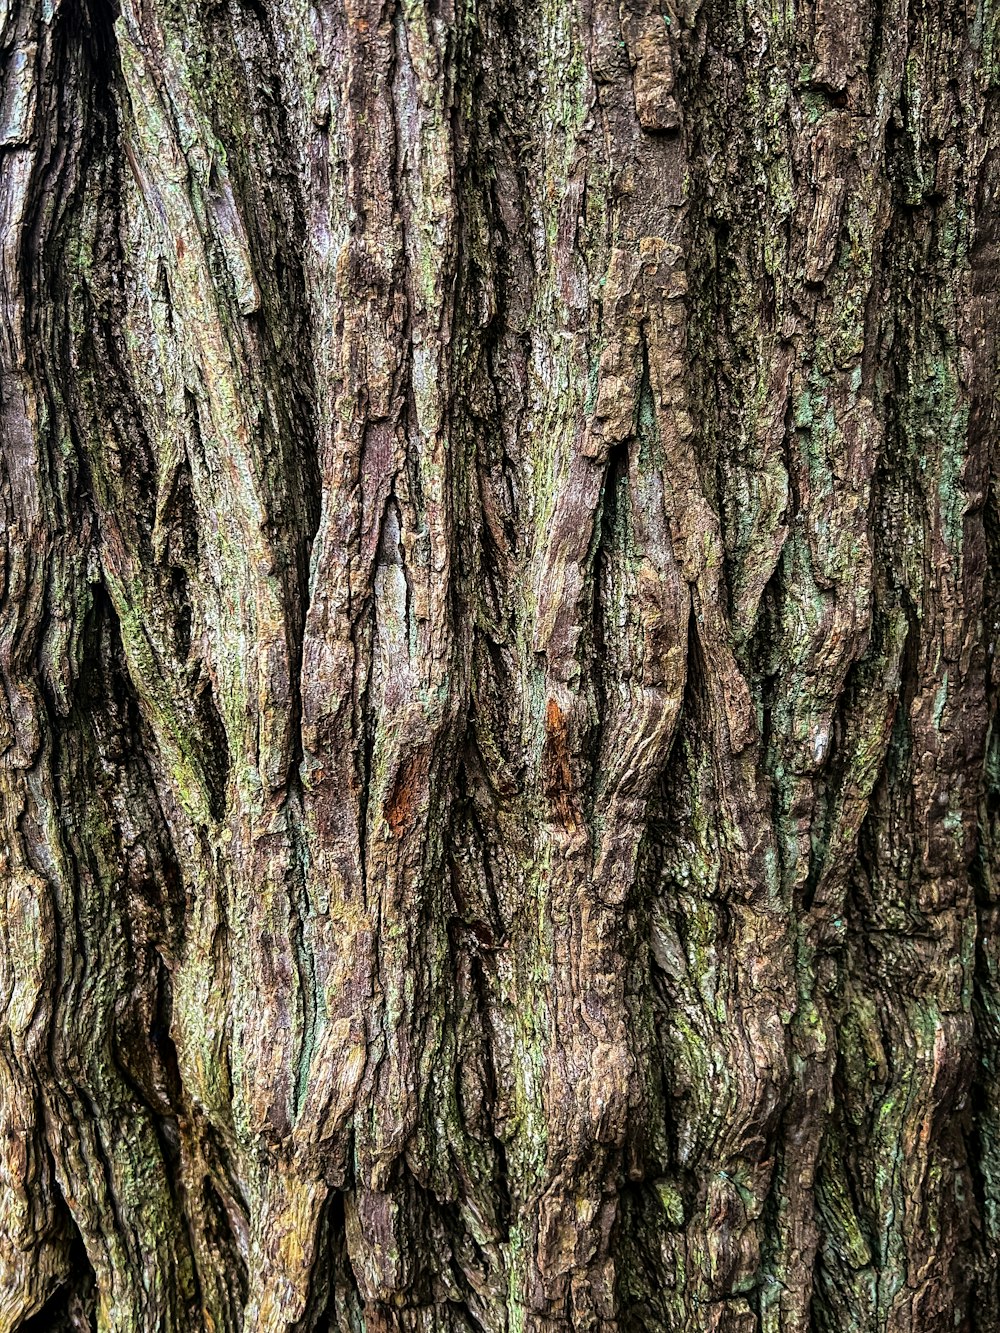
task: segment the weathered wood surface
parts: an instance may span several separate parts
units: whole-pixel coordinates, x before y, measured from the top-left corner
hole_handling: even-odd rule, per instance
[[[0,1331],[487,1333],[689,1330],[693,1333],[995,1333],[1000,1327],[1000,751],[994,731],[1000,518],[995,480],[999,22],[990,1],[874,0],[399,0],[2,0],[0,31]]]

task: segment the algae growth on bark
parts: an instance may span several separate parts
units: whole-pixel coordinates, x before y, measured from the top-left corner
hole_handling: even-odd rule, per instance
[[[996,731],[1000,532],[996,479],[1000,26],[991,0],[2,0],[0,36],[0,1333],[932,1333],[1000,1331],[1000,739]]]

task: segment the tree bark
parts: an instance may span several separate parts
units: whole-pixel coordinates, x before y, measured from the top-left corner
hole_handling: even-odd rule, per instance
[[[0,20],[0,1332],[635,1333],[1000,1333],[1000,735],[997,731],[1000,527],[996,478],[1000,20],[990,0],[378,0],[3,0]]]

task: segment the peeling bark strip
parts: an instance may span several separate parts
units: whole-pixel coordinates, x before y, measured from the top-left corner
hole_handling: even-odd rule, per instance
[[[0,9],[0,1332],[639,1333],[1000,1333],[1000,729],[993,726],[1000,683],[1000,499],[995,478],[1000,22],[990,6],[747,0],[458,0],[119,0],[8,0]]]

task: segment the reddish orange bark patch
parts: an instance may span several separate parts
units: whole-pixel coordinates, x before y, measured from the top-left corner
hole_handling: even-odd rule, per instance
[[[424,751],[408,758],[397,771],[386,805],[386,819],[394,836],[398,837],[415,822],[421,792],[426,790],[429,765],[428,756]]]
[[[542,757],[542,781],[545,794],[555,806],[560,820],[567,829],[575,828],[578,823],[572,801],[573,783],[568,722],[557,701],[550,697],[547,702],[545,723],[547,735]]]

